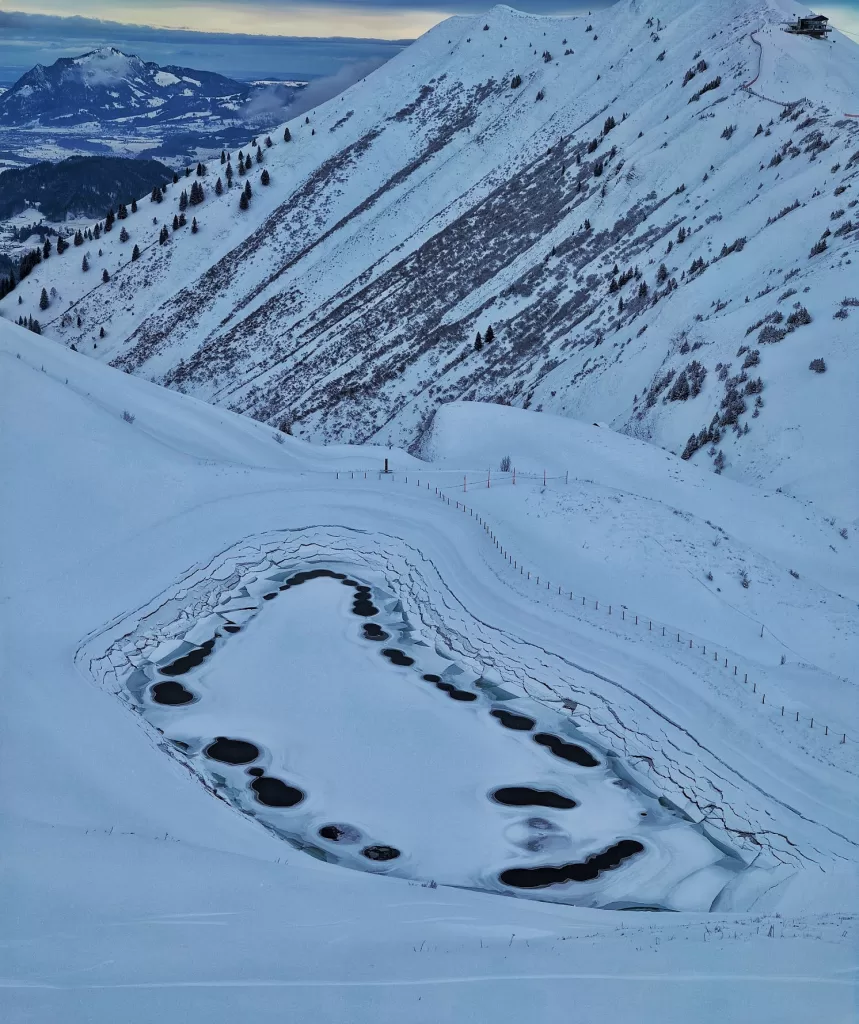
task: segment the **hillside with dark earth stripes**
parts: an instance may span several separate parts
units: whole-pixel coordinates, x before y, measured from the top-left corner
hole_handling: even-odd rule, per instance
[[[814,40],[783,31],[800,8],[787,0],[700,0],[681,11],[662,1],[625,0],[585,18],[538,17],[498,6],[484,16],[451,18],[337,98],[200,170],[205,199],[173,223],[191,180],[166,185],[161,203],[143,202],[121,245],[115,230],[90,247],[93,272],[81,272],[79,249],[43,262],[12,296],[0,303],[5,316],[37,315],[45,332],[113,365],[316,440],[393,443],[418,452],[440,404],[460,399],[507,403],[605,423],[742,480],[778,486],[801,497],[838,503],[828,482],[848,469],[846,449],[835,450],[826,440],[850,429],[847,411],[832,389],[848,378],[859,384],[855,344],[859,234],[859,126],[856,121],[859,48],[839,32]],[[48,311],[36,308],[42,286],[57,289]]]

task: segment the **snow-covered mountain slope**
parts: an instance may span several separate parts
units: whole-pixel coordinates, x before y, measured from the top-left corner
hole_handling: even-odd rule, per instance
[[[92,272],[81,273],[80,250],[43,264],[0,308],[6,317],[38,316],[48,334],[125,369],[274,424],[289,415],[305,437],[418,445],[440,403],[457,399],[494,400],[603,422],[742,479],[813,499],[837,515],[856,515],[842,482],[857,473],[852,446],[832,443],[851,432],[848,396],[859,384],[855,344],[859,141],[859,47],[835,31],[826,42],[788,35],[781,24],[800,8],[785,0],[702,0],[679,7],[660,0],[625,0],[590,17],[542,18],[496,6],[488,15],[447,20],[368,78],[289,126],[292,142],[278,128],[263,155],[271,185],[260,185],[261,167],[253,164],[250,210],[239,210],[239,187],[216,196],[214,185],[226,168],[209,166],[196,236],[184,227],[156,245],[162,225],[172,223],[184,185],[170,187],[163,206],[143,205],[124,244],[113,234],[88,247]],[[60,294],[45,314],[36,307],[43,285]],[[475,337],[492,325],[494,338],[475,351]],[[234,186],[244,185],[233,153]],[[142,258],[129,262],[135,242]]]
[[[840,697],[847,698],[859,650],[856,609],[859,604],[859,582],[852,526],[841,536],[846,523],[823,516],[812,504],[715,477],[646,443],[574,420],[492,405],[453,403],[440,409],[427,446],[435,464],[453,468],[481,466],[483,473],[471,475],[467,501],[479,507],[488,501],[499,530],[536,573],[594,599],[712,638],[731,638],[732,648],[756,659],[762,654],[761,631],[773,642],[770,658],[829,672],[847,684]],[[526,538],[518,539],[524,522],[526,536],[532,531],[552,538],[552,560],[524,548]],[[792,684],[797,698],[813,686],[800,669]],[[511,459],[511,473],[496,472],[504,455]],[[549,485],[539,486],[545,471]],[[808,608],[817,609],[812,624]],[[463,487],[459,473],[452,476]]]
[[[830,561],[825,522],[787,496],[759,497],[730,481],[603,428],[475,402],[444,409],[426,442],[436,461],[422,463],[395,449],[314,445],[108,367],[14,326],[0,324],[0,469],[5,483],[2,546],[4,714],[0,720],[0,819],[4,842],[1,1006],[5,1020],[145,1021],[170,1013],[192,1023],[282,1019],[285,1000],[297,1018],[350,1022],[463,1019],[566,1021],[572,999],[596,1020],[621,1011],[646,1022],[848,1020],[851,1011],[850,952],[854,925],[856,703],[837,663],[855,641],[855,622],[832,592],[858,597],[852,540]],[[627,606],[579,605],[580,581],[614,600],[623,582],[608,555],[604,574],[581,545],[597,539],[582,512],[564,537],[553,525],[573,492],[586,504],[624,503],[624,534],[615,540],[630,564]],[[680,640],[634,620],[632,598],[664,612],[686,610]],[[565,866],[573,879],[522,890],[507,873]],[[755,637],[741,625],[746,613],[820,639]],[[255,745],[245,764],[223,764],[217,736]],[[299,803],[256,800],[264,780],[300,791]],[[481,472],[502,453],[511,454],[519,475],[493,473],[488,489]],[[189,704],[159,705],[156,687],[166,682],[194,697]],[[716,531],[712,582],[701,580],[702,551]],[[504,804],[498,786],[544,801],[536,807]],[[318,567],[350,574],[348,583],[295,576]],[[352,609],[354,583],[367,585],[373,610]],[[776,581],[795,553],[805,558],[797,577]],[[645,904],[674,914],[599,912]],[[386,860],[358,852],[394,846],[401,856]],[[655,552],[647,536],[658,529],[672,555]],[[745,564],[753,577],[748,591],[732,575]],[[591,478],[560,477],[567,460]],[[569,573],[576,598],[554,588]],[[386,644],[367,635],[372,623],[388,633]]]

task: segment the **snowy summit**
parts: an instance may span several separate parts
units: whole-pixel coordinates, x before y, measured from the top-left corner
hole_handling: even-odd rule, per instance
[[[127,128],[129,118],[157,122],[209,112],[210,116],[234,116],[238,106],[246,102],[251,91],[249,86],[217,74],[170,66],[163,68],[112,47],[104,47],[75,58],[60,58],[51,66],[38,65],[24,75],[0,97],[0,126],[66,128],[82,123],[110,123],[120,119]]]

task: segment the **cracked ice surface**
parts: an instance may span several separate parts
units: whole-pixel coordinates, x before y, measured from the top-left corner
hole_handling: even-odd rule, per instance
[[[621,839],[636,838],[645,850],[594,879],[526,891],[537,898],[599,906],[649,905],[700,910],[731,899],[734,888],[769,884],[761,864],[745,867],[764,848],[774,860],[796,861],[810,854],[755,821],[740,782],[714,759],[691,769],[681,756],[691,746],[688,737],[657,714],[648,714],[612,688],[596,686],[557,655],[482,623],[448,590],[429,560],[399,538],[329,526],[250,537],[175,583],[143,610],[88,641],[78,654],[97,678],[129,703],[172,742],[159,744],[229,801],[293,844],[344,865],[464,886],[511,892],[497,880],[503,869],[582,862]],[[415,667],[395,667],[360,632],[361,620],[350,612],[351,591],[332,580],[318,580],[267,601],[292,571],[319,565],[337,568],[372,586],[378,621],[394,645],[416,660]],[[201,755],[206,744],[219,735],[243,737],[260,747],[259,767],[308,794],[298,807],[266,808],[255,799],[243,768],[223,769]],[[220,635],[211,656],[180,679],[200,700],[177,709],[155,705],[146,689],[166,664],[229,623],[242,623],[240,635]],[[535,728],[575,739],[597,754],[598,768],[572,766],[534,743],[530,732],[511,732],[488,714],[502,692],[512,696],[502,707],[534,718]],[[572,810],[503,807],[489,798],[493,788],[518,784],[568,795],[579,805]],[[392,844],[402,855],[375,865],[353,848],[321,842],[317,830],[332,821],[353,826],[366,843]],[[434,673],[476,693],[475,703],[458,703],[423,680],[421,673]],[[142,668],[122,653],[131,635],[138,663],[141,639],[146,663]],[[578,704],[573,719],[563,710],[562,699],[573,694]]]

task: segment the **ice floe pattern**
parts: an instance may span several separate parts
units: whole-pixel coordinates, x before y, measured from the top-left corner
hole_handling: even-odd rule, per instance
[[[326,545],[292,533],[260,539],[256,558],[230,551],[171,588],[134,622],[116,622],[101,637],[111,648],[88,661],[89,669],[161,733],[161,749],[185,763],[210,789],[295,847],[342,866],[589,906],[706,909],[743,873],[744,862],[651,789],[594,735],[585,735],[564,708],[524,694],[516,673],[481,667],[453,654],[440,633],[406,612],[391,565],[360,550],[362,538],[333,530]]]

